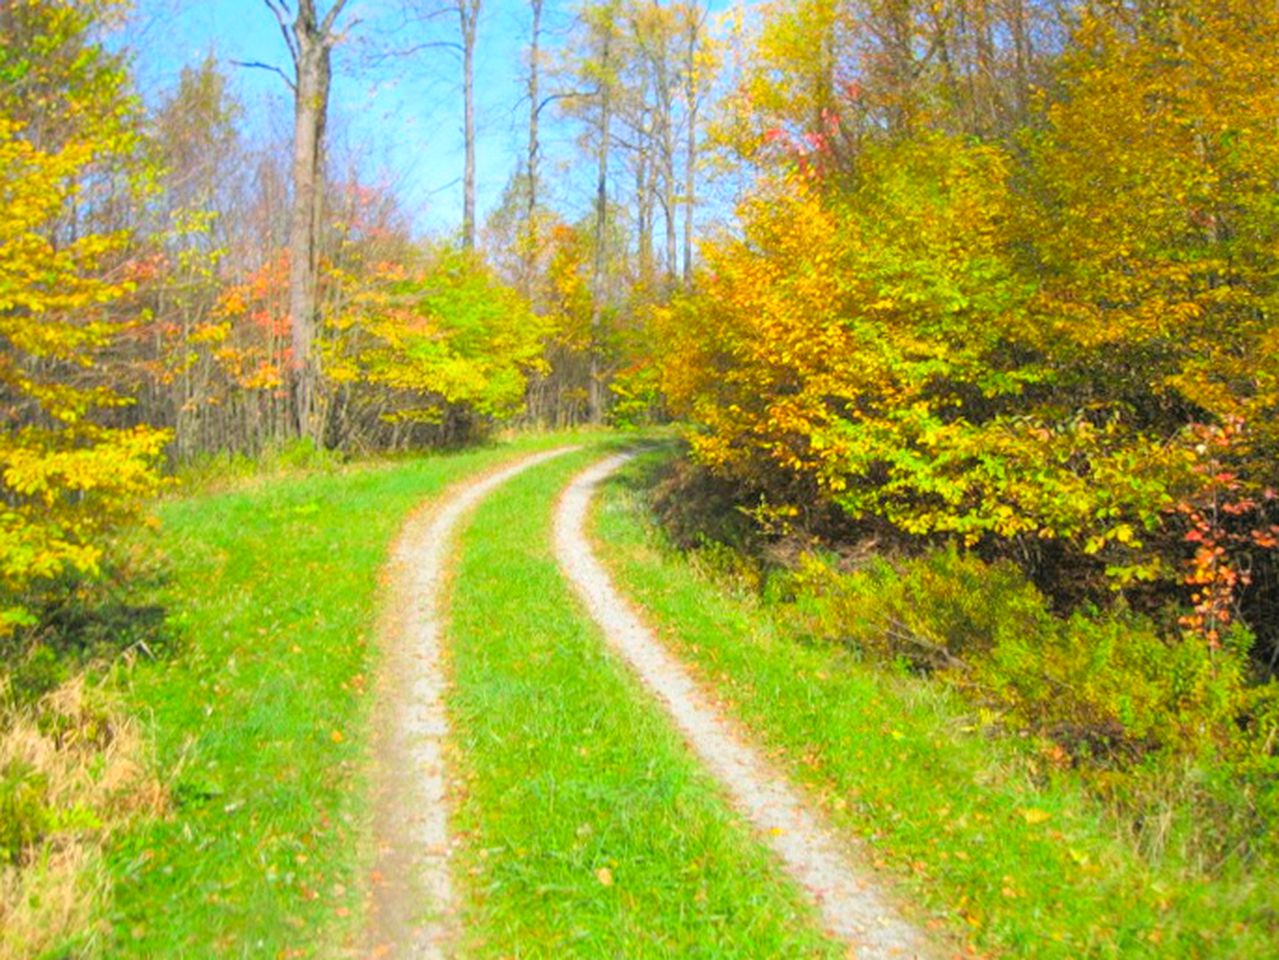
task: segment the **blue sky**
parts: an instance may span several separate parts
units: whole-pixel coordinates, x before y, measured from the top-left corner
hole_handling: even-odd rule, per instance
[[[392,185],[420,232],[446,232],[455,229],[461,218],[462,106],[459,57],[446,48],[425,49],[407,57],[392,55],[423,40],[425,31],[445,40],[456,36],[456,13],[444,12],[426,26],[405,24],[404,7],[440,8],[441,0],[351,0],[342,18],[362,20],[336,53],[330,124],[332,156],[357,158],[365,180]],[[132,50],[140,89],[151,99],[172,86],[184,65],[198,63],[211,51],[222,61],[247,109],[250,127],[273,130],[286,142],[292,123],[291,94],[281,79],[268,71],[232,67],[229,60],[256,61],[289,68],[288,56],[276,22],[262,0],[135,0],[135,17],[120,39]],[[498,202],[526,141],[527,103],[523,96],[529,14],[525,0],[484,0],[477,42],[477,198],[481,219]],[[554,120],[549,109],[543,113],[544,172],[560,194],[552,199],[570,216],[581,211],[589,199],[590,185],[573,163],[571,128]],[[571,26],[574,4],[568,0],[545,0],[543,18],[544,46],[557,46]],[[712,9],[724,9],[731,0],[712,0]],[[318,0],[321,10],[329,8],[329,0]]]

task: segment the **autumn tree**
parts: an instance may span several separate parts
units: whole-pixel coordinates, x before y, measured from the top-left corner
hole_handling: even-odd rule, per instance
[[[101,376],[95,363],[128,322],[113,309],[133,287],[129,232],[115,228],[121,206],[141,203],[149,171],[139,153],[138,112],[123,65],[92,39],[94,26],[120,7],[114,3],[24,2],[0,4],[0,75],[12,79],[0,87],[0,319],[0,387],[5,425],[0,444],[0,634],[30,620],[28,592],[66,574],[91,575],[99,569],[106,534],[135,515],[139,499],[157,488],[156,462],[167,438],[160,430],[113,427],[109,413],[130,401]]]
[[[231,276],[226,261],[233,247],[245,245],[249,158],[237,126],[244,109],[228,93],[226,77],[211,56],[195,67],[183,68],[176,87],[159,103],[147,127],[152,151],[159,165],[158,190],[147,209],[150,278],[138,292],[151,317],[139,330],[130,356],[142,366],[138,415],[145,421],[174,429],[174,456],[183,462],[199,451],[221,447],[248,448],[238,431],[225,420],[234,414],[234,405],[222,404],[217,346],[218,304]],[[253,248],[262,249],[261,235],[253,237]]]
[[[394,436],[406,440],[424,432],[451,443],[468,436],[470,422],[504,420],[522,410],[528,376],[540,365],[544,324],[514,288],[502,283],[475,253],[440,248],[427,255],[379,262],[356,285],[332,320],[333,334],[325,345],[330,374],[338,384],[353,386],[352,403],[374,410],[377,418],[392,428]]]
[[[799,148],[829,168],[850,171],[864,141],[934,132],[1006,141],[1031,119],[1032,92],[1051,86],[1053,67],[1065,41],[1061,5],[1039,0],[944,0],[935,4],[911,0],[805,0],[766,6],[748,57],[743,58],[735,90],[721,103],[715,125],[717,142],[741,162],[771,164]]]
[[[1028,54],[982,18],[960,27],[932,24],[932,12],[887,4],[880,20],[842,19],[840,7],[815,2],[783,13],[761,39],[770,68],[744,77],[738,141],[745,159],[766,172],[741,210],[742,238],[714,246],[700,296],[679,300],[665,315],[665,387],[678,410],[699,425],[692,442],[703,461],[766,497],[776,518],[821,503],[856,518],[886,520],[907,536],[942,537],[1015,556],[1038,577],[1068,576],[1093,598],[1183,583],[1195,612],[1184,621],[1212,645],[1238,617],[1272,637],[1277,628],[1260,597],[1274,597],[1275,489],[1274,213],[1276,13],[1255,1],[1115,5],[1083,14],[1053,72],[1052,90],[1020,133],[1008,133],[1007,87],[975,82]],[[803,18],[822,25],[836,52],[835,68],[801,44]],[[910,83],[895,81],[891,57],[858,58],[908,37],[900,52]],[[847,108],[860,100],[865,123],[851,126]],[[782,98],[790,72],[798,78],[794,103]]]
[[[292,180],[293,199],[289,236],[290,264],[290,315],[292,348],[292,386],[297,433],[319,444],[323,438],[323,411],[319,400],[320,378],[318,355],[314,348],[317,325],[318,246],[323,207],[325,138],[332,73],[332,51],[343,35],[337,25],[348,0],[336,0],[322,14],[313,0],[298,0],[296,15],[285,0],[264,0],[279,25],[294,67],[289,81],[294,95],[295,112]]]
[[[1243,0],[1221,3],[1183,0],[1165,5],[1134,4],[1084,15],[1064,64],[1062,99],[1048,107],[1046,129],[1033,140],[1037,191],[1045,200],[1025,226],[1041,259],[1043,282],[1035,307],[1041,334],[1079,405],[1105,403],[1133,434],[1178,447],[1195,462],[1196,482],[1177,507],[1192,523],[1186,532],[1195,604],[1219,608],[1201,623],[1212,638],[1240,613],[1279,651],[1279,623],[1267,609],[1279,587],[1273,548],[1279,447],[1275,295],[1279,223],[1274,204],[1273,175],[1279,152],[1273,132],[1279,120],[1279,17],[1272,5]]]

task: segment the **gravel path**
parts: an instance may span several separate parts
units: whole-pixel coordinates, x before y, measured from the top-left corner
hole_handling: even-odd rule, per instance
[[[365,938],[368,956],[435,960],[444,956],[444,944],[449,938],[454,901],[448,866],[450,846],[447,817],[444,745],[448,727],[444,698],[446,683],[441,654],[441,634],[445,619],[441,604],[453,534],[460,521],[487,495],[520,472],[579,448],[565,447],[529,456],[446,492],[441,499],[410,517],[395,546],[387,573],[388,605],[380,628],[383,650],[375,710],[374,833],[378,847],[376,865],[370,883],[369,925]]]
[[[846,854],[847,845],[810,809],[797,791],[730,727],[678,661],[667,652],[614,588],[608,575],[594,555],[584,530],[593,489],[623,464],[628,454],[605,459],[579,475],[567,488],[556,511],[554,539],[557,557],[570,580],[612,645],[658,697],[703,762],[723,784],[737,809],[759,830],[793,876],[813,897],[829,930],[850,944],[850,955],[860,959],[932,956],[925,935],[902,919],[868,874],[857,869]]]

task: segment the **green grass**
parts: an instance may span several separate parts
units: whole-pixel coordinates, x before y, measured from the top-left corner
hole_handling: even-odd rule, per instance
[[[363,757],[367,742],[368,694],[376,660],[373,632],[378,606],[378,576],[392,539],[409,509],[455,480],[528,450],[567,442],[565,437],[542,437],[451,456],[249,480],[236,489],[173,500],[161,505],[162,543],[173,568],[162,595],[180,639],[176,654],[136,666],[127,677],[129,703],[153,733],[157,766],[171,786],[172,814],[115,837],[110,854],[114,896],[106,955],[113,957],[262,957],[328,955],[354,936],[362,918],[360,870],[368,853]]]
[[[920,903],[983,950],[1035,958],[1128,957],[1274,957],[1275,907],[1260,878],[1226,878],[1211,884],[1170,864],[1147,865],[1120,839],[1068,774],[1037,786],[1019,744],[984,738],[967,708],[937,684],[857,662],[840,648],[799,644],[785,629],[785,607],[772,608],[718,586],[667,545],[646,514],[643,492],[659,453],[633,464],[606,488],[593,517],[606,559],[626,591],[645,608],[674,651],[722,693],[740,719],[760,736],[840,827],[867,839],[873,859]]]
[[[450,644],[453,676],[451,764],[465,776],[453,823],[465,842],[454,864],[463,902],[463,955],[481,957],[806,957],[843,956],[819,931],[811,910],[723,799],[649,695],[609,651],[570,593],[548,550],[550,511],[558,492],[591,452],[533,469],[483,504],[466,533],[454,588]]]

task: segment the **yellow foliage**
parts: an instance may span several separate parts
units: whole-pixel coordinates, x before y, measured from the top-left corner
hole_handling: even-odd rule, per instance
[[[864,142],[840,177],[813,160],[831,147],[814,138],[806,155],[787,154],[739,210],[743,236],[709,247],[699,290],[658,314],[667,349],[662,384],[675,410],[696,424],[691,443],[701,460],[783,506],[828,501],[857,517],[878,515],[913,535],[947,534],[969,544],[988,538],[1059,539],[1103,562],[1116,585],[1170,574],[1169,511],[1205,489],[1197,423],[1246,423],[1232,461],[1249,492],[1275,485],[1279,444],[1278,222],[1273,175],[1279,163],[1279,11],[1255,0],[1181,0],[1138,25],[1115,8],[1086,16],[1060,68],[1060,98],[1042,105],[1041,126],[1023,133],[1018,150],[925,131]],[[802,123],[823,67],[796,39],[799,26],[815,18],[836,31],[835,7],[813,1],[787,11],[763,31],[763,63],[744,85],[753,110],[791,129]]]
[[[114,429],[100,424],[99,410],[124,405],[128,400],[94,378],[95,357],[113,340],[121,322],[108,311],[130,288],[129,282],[111,276],[106,267],[118,258],[126,239],[123,234],[95,231],[88,224],[56,243],[57,226],[73,216],[78,193],[93,171],[129,162],[130,141],[114,117],[94,123],[100,90],[92,89],[66,113],[78,122],[61,142],[41,145],[27,138],[21,121],[0,112],[0,349],[0,385],[5,423],[0,439],[0,636],[29,618],[22,601],[30,587],[68,571],[95,573],[106,533],[134,515],[140,499],[157,488],[156,462],[168,437],[148,428]],[[75,29],[80,15],[58,5],[36,10],[33,16],[49,12],[53,28]],[[111,88],[109,71],[97,79]]]
[[[515,290],[502,284],[475,255],[441,250],[433,261],[417,271],[361,280],[344,278],[351,288],[344,309],[330,321],[323,349],[325,374],[336,382],[399,392],[399,403],[382,405],[387,419],[436,422],[448,407],[465,408],[480,415],[499,419],[511,416],[522,406],[528,375],[539,368],[546,323]]]

